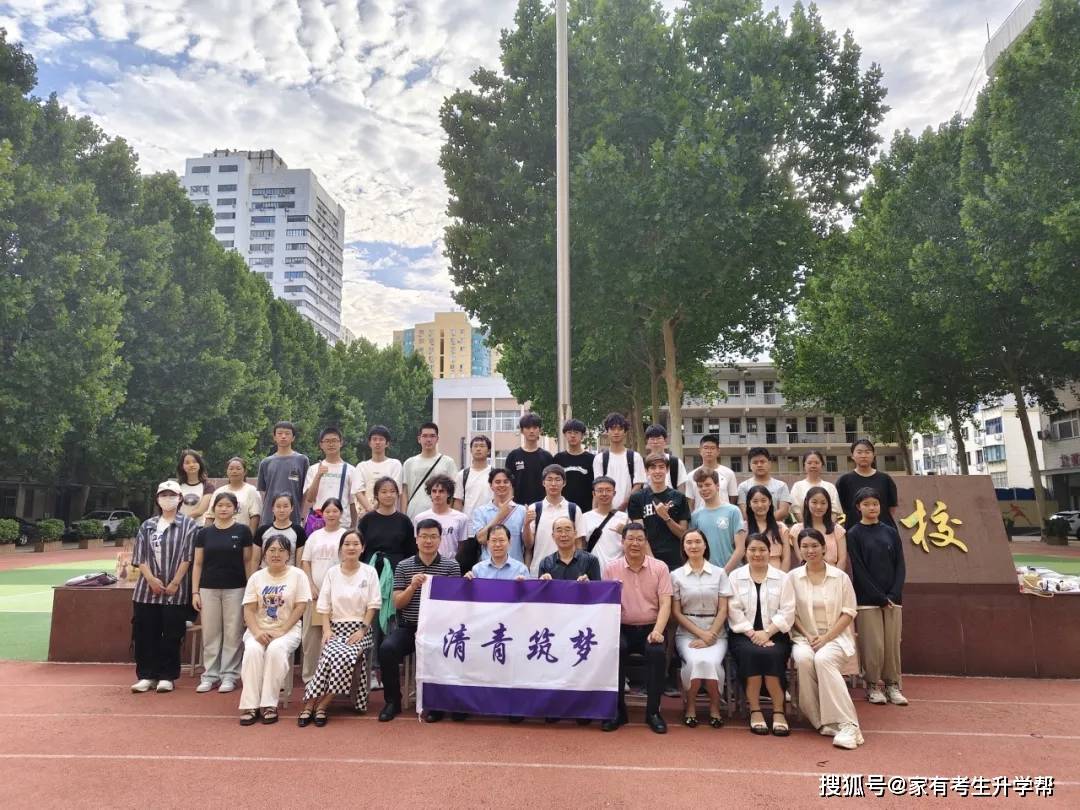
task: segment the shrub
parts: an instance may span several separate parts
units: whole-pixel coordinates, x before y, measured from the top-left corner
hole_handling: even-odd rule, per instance
[[[20,525],[16,520],[8,519],[0,519],[0,544],[12,544],[16,543],[20,535]]]
[[[100,539],[105,537],[107,532],[103,522],[95,519],[85,519],[74,523],[74,529],[79,540],[90,539]]]
[[[60,540],[63,536],[65,529],[63,521],[56,519],[45,519],[37,522],[37,535],[39,540],[44,542]]]
[[[131,539],[137,536],[141,523],[137,517],[132,516],[121,519],[114,534],[115,538],[126,539]]]

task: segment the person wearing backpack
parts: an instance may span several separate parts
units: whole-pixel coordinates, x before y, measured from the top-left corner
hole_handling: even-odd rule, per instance
[[[557,550],[553,532],[554,523],[557,518],[566,517],[574,523],[576,540],[583,544],[585,535],[585,525],[582,512],[577,505],[563,497],[563,490],[565,486],[565,471],[560,465],[550,464],[543,471],[542,481],[546,492],[545,498],[528,506],[525,517],[524,540],[531,575],[537,578],[541,561]]]
[[[469,444],[471,460],[470,465],[463,468],[456,476],[454,493],[453,508],[462,512],[471,519],[476,509],[492,501],[492,493],[488,480],[492,467],[490,463],[491,441],[486,435],[477,435],[472,437]]]
[[[323,461],[308,468],[304,484],[304,511],[308,512],[304,530],[310,535],[325,525],[325,521],[316,506],[332,498],[336,499],[345,506],[341,516],[340,527],[347,532],[355,523],[352,504],[356,475],[356,469],[344,461],[341,455],[343,436],[337,427],[327,427],[319,434],[319,445],[324,455]]]
[[[604,476],[613,479],[617,484],[613,503],[618,511],[627,510],[631,493],[640,490],[644,484],[646,476],[644,464],[640,454],[626,448],[625,442],[630,425],[629,421],[620,413],[611,413],[604,419],[604,428],[610,447],[595,455],[593,465],[594,479]]]
[[[436,475],[444,475],[453,480],[457,472],[457,466],[451,458],[438,451],[439,427],[433,422],[428,422],[421,425],[417,438],[422,451],[403,462],[403,475],[402,499],[406,515],[413,521],[418,514],[431,508],[431,500],[426,488],[427,483]]]
[[[673,457],[668,451],[668,433],[665,427],[659,424],[651,424],[645,432],[646,455],[657,454],[663,455],[667,460],[668,472],[665,482],[667,486],[685,494],[689,481],[684,463],[681,458]]]

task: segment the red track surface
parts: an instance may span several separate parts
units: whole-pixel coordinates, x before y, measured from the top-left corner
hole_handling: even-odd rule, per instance
[[[798,727],[788,739],[752,736],[739,719],[722,729],[680,727],[674,701],[664,708],[671,726],[667,737],[654,736],[640,721],[640,710],[630,710],[635,723],[611,734],[565,722],[551,727],[532,720],[516,727],[496,719],[471,718],[468,722],[424,725],[407,713],[388,725],[375,722],[380,692],[367,716],[358,717],[336,705],[328,727],[299,729],[293,720],[299,707],[294,701],[276,726],[239,727],[237,720],[238,693],[196,695],[192,678],[182,678],[175,693],[131,695],[132,668],[119,665],[66,665],[0,662],[0,687],[6,699],[0,712],[0,775],[5,807],[115,806],[120,807],[331,807],[340,805],[454,807],[717,807],[740,799],[757,807],[803,807],[825,801],[818,798],[820,773],[938,776],[1052,775],[1056,781],[1055,798],[1009,798],[1012,804],[1080,807],[1080,681],[1030,681],[909,676],[904,683],[910,707],[870,706],[856,696],[867,745],[852,753],[833,748],[827,739]],[[944,802],[890,797],[865,799],[875,808]]]

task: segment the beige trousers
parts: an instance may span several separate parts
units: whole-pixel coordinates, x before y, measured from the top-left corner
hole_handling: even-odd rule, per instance
[[[842,671],[850,660],[837,641],[830,642],[816,652],[808,643],[801,639],[794,642],[792,653],[798,675],[799,709],[811,725],[816,729],[826,724],[859,723]]]
[[[901,670],[900,651],[902,631],[902,608],[898,606],[889,608],[874,607],[868,608],[859,607],[856,623],[860,656],[868,688],[876,687],[882,679],[886,686],[891,685],[901,686]]]

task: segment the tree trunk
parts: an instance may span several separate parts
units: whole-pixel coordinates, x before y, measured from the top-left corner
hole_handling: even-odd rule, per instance
[[[911,475],[913,470],[912,462],[910,452],[910,440],[909,435],[902,418],[898,415],[894,419],[897,441],[901,453],[905,474]]]
[[[1034,433],[1032,432],[1028,417],[1028,413],[1021,386],[1017,377],[1013,375],[1010,380],[1011,391],[1016,401],[1016,407],[1017,415],[1020,421],[1028,459],[1039,516],[1039,526],[1041,530],[1045,520],[1049,517],[1046,507],[1046,496],[1041,477],[1041,471],[1037,456]]]
[[[636,382],[631,384],[630,388],[631,392],[631,411],[630,415],[631,427],[631,432],[626,443],[633,449],[640,450],[644,446],[643,423],[643,410],[640,395],[639,385]]]
[[[957,456],[961,475],[969,475],[969,470],[968,461],[965,443],[963,437],[962,425],[960,417],[956,411],[949,414],[950,425],[957,448]]]
[[[667,389],[669,412],[669,451],[674,458],[682,458],[682,414],[681,409],[684,385],[678,374],[675,332],[680,317],[663,319],[662,331],[664,350],[664,359],[663,374]]]
[[[646,352],[646,365],[649,377],[650,397],[650,424],[660,424],[661,405],[660,402],[660,375],[657,360],[650,346]],[[642,443],[641,448],[645,447]]]

